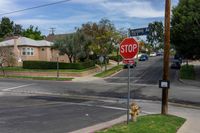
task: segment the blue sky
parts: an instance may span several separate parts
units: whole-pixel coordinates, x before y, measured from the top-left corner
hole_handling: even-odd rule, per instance
[[[112,21],[117,28],[133,28],[146,27],[149,22],[158,21],[163,21],[164,17],[165,0],[70,0],[64,3],[50,6],[36,9],[17,13],[13,14],[5,15],[16,23],[22,25],[25,29],[30,25],[38,26],[42,33],[46,35],[49,33],[49,28],[52,27],[56,28],[55,34],[68,33],[73,32],[75,27],[80,27],[82,23],[91,22],[98,22],[102,18],[107,18]],[[40,5],[55,2],[62,0],[0,0],[0,14],[22,9]],[[176,6],[179,0],[171,0],[172,6]]]

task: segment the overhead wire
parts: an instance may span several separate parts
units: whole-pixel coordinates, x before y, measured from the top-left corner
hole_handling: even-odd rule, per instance
[[[63,1],[51,2],[53,3],[44,4],[36,6],[23,9],[13,11],[5,13],[0,13],[0,16],[2,16],[16,13],[25,11],[30,10],[31,10],[35,9],[49,6],[58,4],[68,2],[72,0],[61,0]]]

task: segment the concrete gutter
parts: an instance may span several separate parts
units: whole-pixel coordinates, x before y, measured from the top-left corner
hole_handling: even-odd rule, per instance
[[[93,133],[97,131],[111,127],[114,125],[121,123],[126,121],[126,115],[124,115],[116,119],[102,123],[98,124],[88,127],[78,130],[70,132],[71,133]]]
[[[200,109],[198,108],[194,109],[183,105],[175,104],[171,104],[170,102],[169,107],[169,114],[170,114],[185,118],[187,120],[177,132],[178,133],[199,133],[200,129],[199,125],[200,121]],[[126,120],[126,115],[124,115],[120,117],[106,122],[101,123],[91,126],[71,132],[72,133],[93,133],[97,131],[112,127],[114,125],[125,122]],[[140,115],[151,114],[159,114],[160,112],[160,107],[161,105],[159,101],[138,100],[137,100],[133,100],[136,101],[141,108],[142,110],[142,114]]]

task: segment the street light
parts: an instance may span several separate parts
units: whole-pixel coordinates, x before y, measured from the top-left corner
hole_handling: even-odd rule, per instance
[[[59,78],[59,56],[58,52],[56,56],[57,58],[57,81]]]

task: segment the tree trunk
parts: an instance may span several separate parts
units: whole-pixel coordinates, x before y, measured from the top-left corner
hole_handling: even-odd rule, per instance
[[[72,63],[72,57],[70,56],[68,56],[70,63]]]
[[[76,59],[77,60],[75,55],[73,58],[73,63],[76,63]]]
[[[106,55],[104,60],[105,62],[105,72],[107,69],[107,60]]]
[[[186,60],[186,65],[188,68],[189,64],[188,62],[189,62],[187,58]]]
[[[6,76],[5,73],[2,63],[1,66],[4,78]]]

